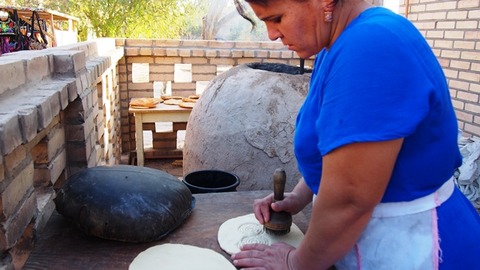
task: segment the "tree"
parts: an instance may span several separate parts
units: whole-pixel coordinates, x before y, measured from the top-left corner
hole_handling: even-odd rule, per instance
[[[160,1],[150,0],[76,0],[69,3],[73,5],[72,11],[86,22],[87,22],[95,36],[100,37],[152,38],[179,38],[186,27],[186,19],[189,15],[185,11],[193,11],[190,7],[190,2],[171,0],[164,0]]]

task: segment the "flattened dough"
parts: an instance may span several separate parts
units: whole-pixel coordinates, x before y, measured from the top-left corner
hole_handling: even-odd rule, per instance
[[[296,224],[292,224],[290,231],[288,234],[280,236],[271,235],[265,232],[263,226],[256,219],[253,213],[226,220],[220,227],[218,233],[218,242],[221,248],[229,254],[233,254],[239,252],[241,246],[245,244],[258,243],[269,245],[279,242],[284,242],[293,246],[298,247],[304,236],[303,232],[298,227]]]
[[[129,270],[180,270],[184,269],[207,270],[236,270],[236,268],[223,256],[213,250],[189,245],[177,244],[163,244],[161,245],[154,246],[140,253],[132,262],[129,267]]]

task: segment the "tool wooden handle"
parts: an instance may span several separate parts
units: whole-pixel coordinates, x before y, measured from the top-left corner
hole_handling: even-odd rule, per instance
[[[286,181],[286,174],[284,170],[279,168],[275,170],[273,177],[274,193],[274,201],[280,201],[284,199],[284,193]]]

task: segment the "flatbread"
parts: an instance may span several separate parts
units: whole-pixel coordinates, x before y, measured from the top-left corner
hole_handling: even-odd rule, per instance
[[[193,103],[197,102],[198,99],[194,99],[187,97],[182,98],[182,101],[185,102],[193,102]]]
[[[182,103],[178,104],[179,107],[186,108],[190,108],[190,109],[194,107],[196,103],[194,102],[180,102]]]
[[[168,99],[164,101],[164,104],[169,105],[178,105],[183,102],[182,101],[181,99],[180,99]]]
[[[175,96],[163,95],[160,97],[164,100],[176,99],[180,99],[180,100],[184,97],[180,96]]]
[[[177,244],[163,244],[161,245],[154,246],[140,253],[132,262],[129,267],[129,270],[181,270],[185,269],[206,270],[236,270],[236,268],[223,256],[213,250],[189,245]]]
[[[157,107],[155,106],[157,105],[151,106],[143,106],[131,105],[131,108],[136,109],[149,109]]]
[[[278,242],[284,242],[295,247],[299,246],[304,236],[303,232],[299,229],[297,225],[293,223],[288,234],[279,236],[268,234],[263,227],[256,219],[253,213],[226,220],[220,227],[218,233],[218,242],[221,248],[226,252],[230,254],[234,254],[240,251],[240,247],[245,244],[260,243],[268,245],[271,245]]]
[[[139,99],[135,99],[130,102],[130,106],[133,108],[142,109],[151,108],[155,108],[156,106],[156,104],[163,102],[163,99],[159,98],[137,98]]]

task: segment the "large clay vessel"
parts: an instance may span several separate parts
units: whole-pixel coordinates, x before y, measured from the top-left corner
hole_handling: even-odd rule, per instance
[[[276,168],[284,168],[287,174],[287,180],[286,191],[291,190],[295,185],[300,177],[293,151],[293,140],[296,117],[298,111],[307,93],[311,73],[301,73],[297,67],[280,64],[251,63],[237,66],[223,73],[212,80],[193,109],[188,122],[185,139],[183,170],[184,175],[196,170],[222,170],[236,174],[241,179],[237,190],[254,190],[265,189],[272,190],[272,177]]]

